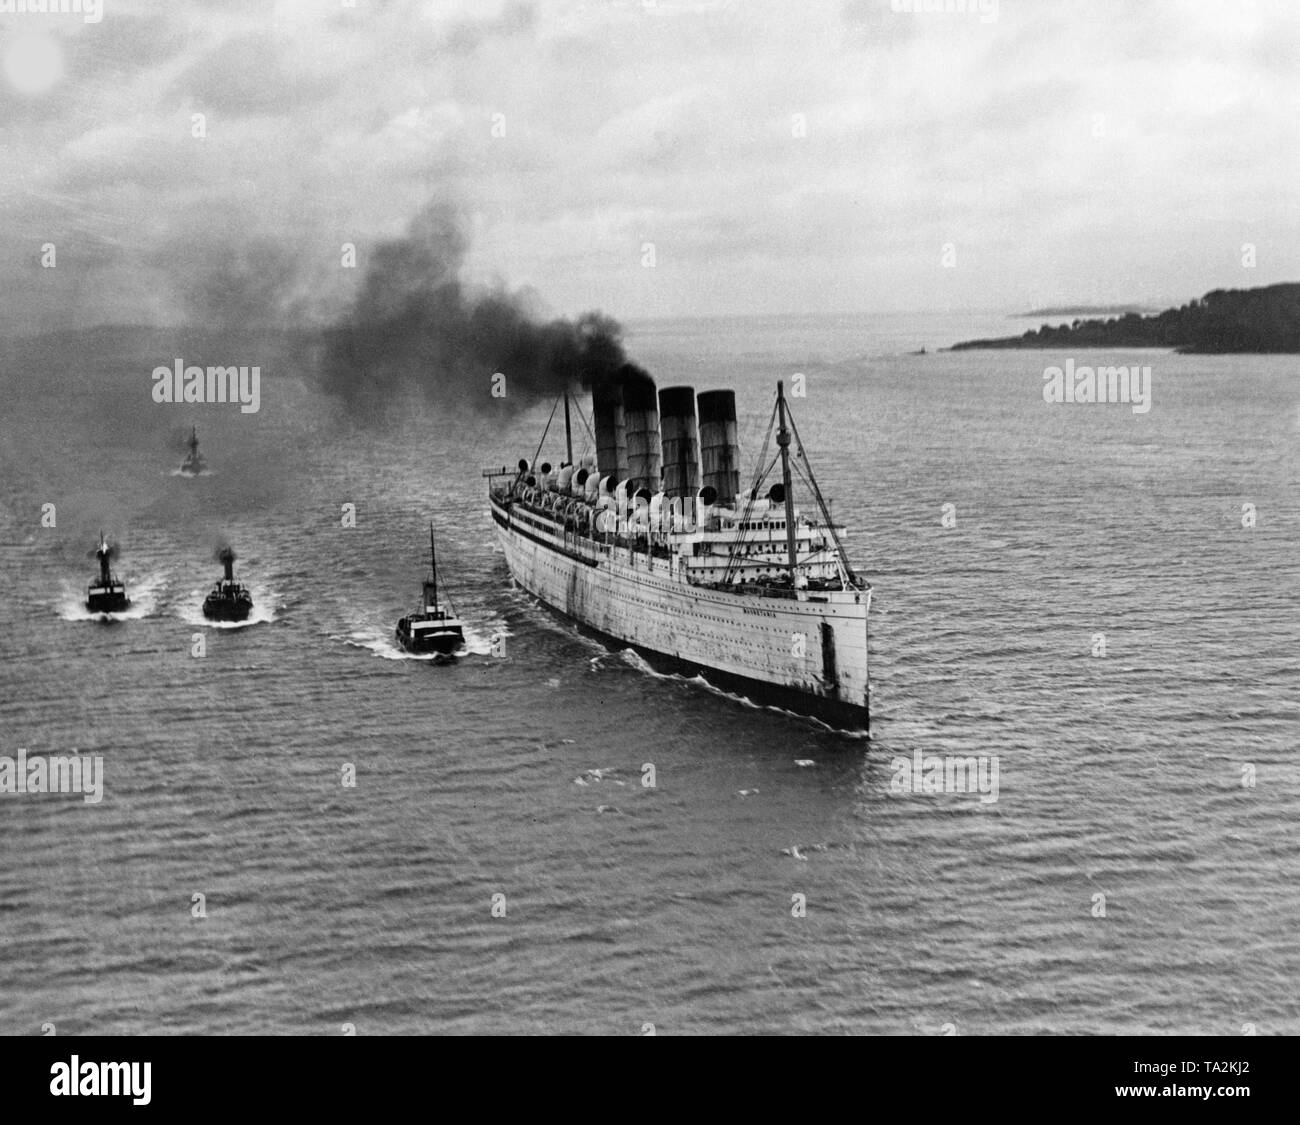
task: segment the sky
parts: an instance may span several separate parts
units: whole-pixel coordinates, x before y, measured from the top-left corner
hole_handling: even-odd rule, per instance
[[[390,0],[103,0],[99,12],[14,11],[24,0],[0,0],[0,333],[111,323],[328,322],[349,305],[374,246],[400,236],[430,202],[454,209],[465,235],[465,280],[531,291],[544,312],[568,316],[596,307],[622,320],[695,315],[965,309],[1026,310],[1052,304],[1174,303],[1211,290],[1300,279],[1300,5],[1291,0],[971,0],[970,11],[909,11],[911,0]]]

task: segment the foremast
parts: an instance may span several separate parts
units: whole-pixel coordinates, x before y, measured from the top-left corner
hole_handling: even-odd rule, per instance
[[[430,522],[430,560],[431,564],[430,575],[423,583],[424,607],[427,611],[438,612],[438,601],[436,561],[436,550],[434,540],[433,526]]]
[[[788,555],[788,563],[792,588],[798,588],[797,567],[797,556],[789,449],[791,442],[791,436],[786,423],[786,403],[783,390],[783,381],[777,381],[777,403],[779,418],[779,428],[777,434],[777,441],[782,467],[782,485],[786,519],[785,524]]]

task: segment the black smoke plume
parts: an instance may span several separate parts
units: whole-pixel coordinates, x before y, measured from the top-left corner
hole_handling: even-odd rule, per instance
[[[588,387],[614,376],[625,361],[618,322],[598,312],[587,313],[574,320],[540,320],[530,312],[526,297],[500,287],[474,291],[459,279],[467,242],[456,212],[444,204],[431,204],[416,217],[403,238],[382,243],[373,249],[360,291],[346,317],[327,332],[320,376],[323,387],[363,413],[373,414],[398,397],[415,391],[435,402],[476,410],[521,408],[568,388]]]

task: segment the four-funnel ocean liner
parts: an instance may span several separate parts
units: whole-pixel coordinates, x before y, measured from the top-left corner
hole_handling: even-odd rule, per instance
[[[633,648],[653,666],[683,671],[763,704],[770,704],[856,730],[868,726],[868,618],[872,589],[852,568],[807,460],[780,382],[753,484],[741,491],[734,391],[695,392],[687,386],[657,390],[651,377],[628,364],[617,378],[593,387],[594,453],[574,462],[569,395],[563,395],[567,460],[556,470],[540,458],[546,432],[532,461],[520,459],[517,470],[487,470],[490,512],[512,576],[525,590],[606,641]],[[802,478],[821,518],[806,518],[794,507],[792,474]],[[780,478],[763,488],[774,469]]]

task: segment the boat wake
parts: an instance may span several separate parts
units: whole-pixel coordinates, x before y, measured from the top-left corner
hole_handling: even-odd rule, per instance
[[[715,695],[757,711],[769,711],[812,724],[822,729],[851,739],[870,740],[869,731],[862,729],[851,730],[832,726],[819,718],[793,711],[771,704],[757,703],[746,696],[717,686],[709,681],[701,674],[690,676],[679,673],[665,673],[657,671],[634,650],[627,648],[617,653],[629,667],[657,679],[677,682],[701,687]]]
[[[62,620],[71,622],[82,621],[112,622],[117,621],[140,620],[153,614],[157,608],[159,596],[166,583],[166,572],[158,571],[128,583],[128,594],[132,603],[125,611],[108,613],[86,609],[86,588],[65,581],[55,610]]]
[[[209,477],[215,475],[212,470],[206,469],[196,472],[180,468],[176,468],[169,471],[166,475],[174,477],[187,477],[191,478],[198,477]]]

